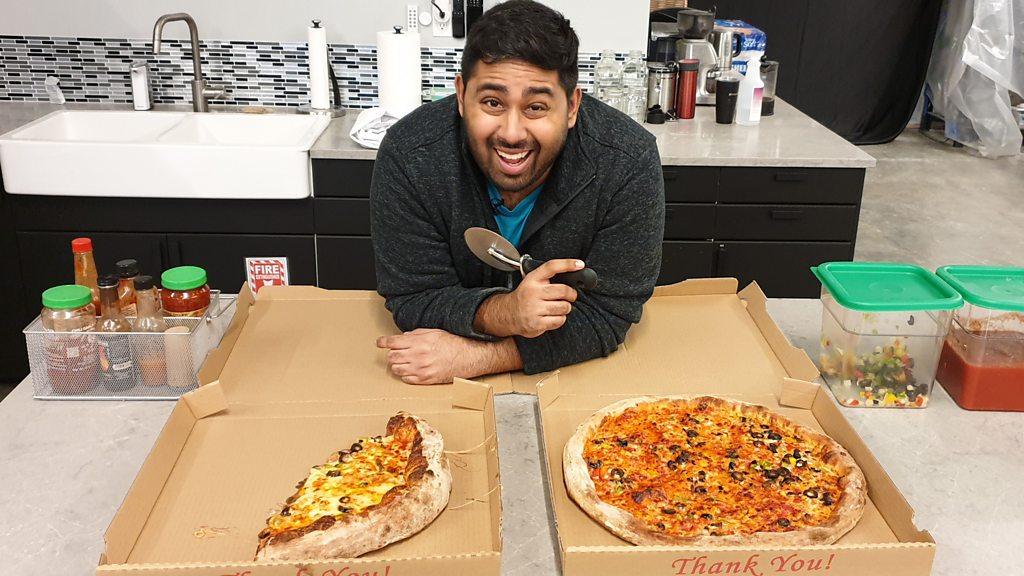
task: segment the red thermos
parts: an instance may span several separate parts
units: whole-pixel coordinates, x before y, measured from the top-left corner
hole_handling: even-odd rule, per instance
[[[677,84],[676,113],[678,118],[683,119],[690,119],[694,118],[695,112],[699,65],[699,60],[695,59],[684,59],[679,62],[679,78]]]

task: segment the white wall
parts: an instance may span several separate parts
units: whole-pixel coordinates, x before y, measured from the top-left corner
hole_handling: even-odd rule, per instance
[[[0,34],[12,35],[66,36],[117,38],[150,38],[156,18],[165,13],[185,11],[196,19],[201,39],[305,42],[305,30],[312,18],[322,19],[328,31],[328,40],[333,43],[375,44],[375,32],[404,24],[406,4],[417,4],[423,12],[431,6],[429,0],[0,0]],[[607,48],[623,51],[634,49],[645,50],[649,2],[645,0],[542,0],[547,4],[563,12],[571,21],[581,40],[581,51],[594,52]],[[424,46],[459,46],[462,41],[449,38],[433,38],[428,28],[420,27]],[[174,23],[166,28],[167,37],[186,38],[187,34],[184,24]],[[492,6],[497,0],[485,0],[485,8]]]

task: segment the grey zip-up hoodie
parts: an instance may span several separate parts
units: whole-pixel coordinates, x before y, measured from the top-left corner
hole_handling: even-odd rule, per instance
[[[536,259],[579,258],[600,275],[596,289],[581,292],[564,326],[535,338],[514,337],[527,374],[538,373],[611,353],[622,343],[630,326],[640,320],[644,302],[651,296],[660,268],[664,218],[664,184],[655,138],[635,121],[590,96],[584,96],[576,126],[569,131],[565,145],[525,225],[519,249]],[[422,106],[389,129],[378,153],[371,186],[372,226],[378,288],[400,329],[437,328],[471,338],[494,339],[473,329],[477,309],[488,296],[513,289],[520,280],[519,273],[510,274],[490,268],[471,253],[463,239],[465,229],[477,226],[499,231],[486,188],[486,179],[472,157],[454,96]]]

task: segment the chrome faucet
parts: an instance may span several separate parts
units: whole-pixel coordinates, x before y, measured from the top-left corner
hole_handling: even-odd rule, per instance
[[[153,54],[159,54],[161,51],[162,33],[165,23],[176,21],[184,21],[189,28],[194,72],[194,77],[192,81],[193,107],[195,112],[209,112],[208,99],[216,98],[224,96],[225,90],[215,87],[207,86],[202,74],[199,38],[196,24],[193,18],[187,13],[174,13],[160,16],[155,24],[153,35]]]

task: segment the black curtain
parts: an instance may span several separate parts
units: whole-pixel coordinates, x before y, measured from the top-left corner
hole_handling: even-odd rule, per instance
[[[911,117],[924,82],[943,0],[692,0],[690,6],[707,10],[717,4],[718,18],[744,20],[767,34],[767,58],[780,61],[777,95],[854,144],[879,144],[891,141],[902,131]]]

